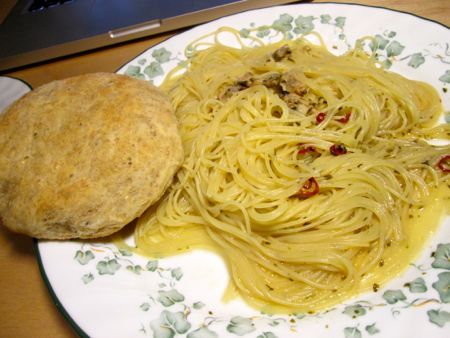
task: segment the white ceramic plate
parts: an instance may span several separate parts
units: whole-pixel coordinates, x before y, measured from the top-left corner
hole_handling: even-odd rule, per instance
[[[401,278],[397,278],[376,293],[368,293],[326,312],[312,315],[266,315],[254,310],[237,300],[226,304],[220,301],[229,276],[221,259],[208,252],[195,252],[167,259],[152,260],[119,250],[111,243],[69,241],[65,242],[37,241],[37,252],[43,275],[57,305],[81,336],[104,337],[206,338],[239,336],[256,338],[317,337],[343,337],[348,338],[371,337],[450,337],[450,219],[447,219],[426,247],[422,255]],[[379,41],[378,58],[393,70],[412,78],[429,82],[439,91],[446,109],[450,109],[450,95],[447,91],[450,81],[450,30],[442,25],[408,14],[381,8],[329,3],[283,6],[247,12],[223,18],[197,27],[171,38],[141,54],[117,71],[159,84],[169,69],[185,59],[183,52],[187,43],[222,26],[230,26],[239,29],[243,37],[252,34],[268,41],[279,39],[283,33],[291,39],[315,29],[321,34],[332,51],[342,53],[352,46],[357,38],[367,35],[375,36]]]
[[[12,103],[17,100],[22,96],[29,91],[31,87],[29,85],[18,79],[13,78],[4,76],[0,76],[0,113],[4,110]]]

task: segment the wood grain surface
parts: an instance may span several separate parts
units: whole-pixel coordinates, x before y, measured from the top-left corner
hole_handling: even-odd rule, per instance
[[[0,282],[0,338],[17,338],[77,337],[75,332],[58,311],[47,290],[40,274],[33,247],[33,239],[11,233],[0,227],[0,269],[1,273]],[[34,87],[41,85],[50,81],[84,73],[100,71],[113,72],[127,62],[150,47],[164,40],[177,32],[171,32],[133,42],[61,59],[9,72],[0,73],[0,75],[7,75],[26,81]],[[380,6],[411,13],[440,22],[446,26],[450,26],[450,0],[386,0],[372,1],[366,0],[353,2],[366,5]],[[0,0],[0,22],[11,5],[14,0]],[[314,3],[327,1],[313,1]],[[348,1],[333,1],[337,2],[350,2]]]

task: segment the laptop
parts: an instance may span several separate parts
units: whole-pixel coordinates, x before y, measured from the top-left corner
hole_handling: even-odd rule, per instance
[[[16,0],[16,3],[0,25],[0,71],[7,70],[93,49],[123,42],[202,23],[227,15],[247,10],[288,3],[297,1],[275,0]]]

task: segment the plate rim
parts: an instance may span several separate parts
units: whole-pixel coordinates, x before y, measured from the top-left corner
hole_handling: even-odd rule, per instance
[[[140,53],[135,55],[133,59],[127,61],[119,66],[114,72],[116,73],[125,66],[133,60],[146,53],[150,49],[157,47],[166,42],[178,36],[178,35],[191,30],[195,28],[204,26],[216,21],[233,16],[238,14],[245,13],[257,10],[262,10],[270,8],[278,7],[301,6],[309,6],[332,5],[360,7],[376,9],[380,9],[392,12],[397,13],[408,15],[428,22],[436,24],[450,31],[450,27],[436,20],[428,18],[406,11],[388,8],[383,6],[372,5],[355,3],[347,2],[337,2],[329,1],[317,3],[309,2],[293,3],[289,4],[268,6],[263,8],[255,9],[250,9],[242,11],[237,13],[225,15],[215,19],[210,20],[201,24],[195,25],[188,28],[184,31],[176,33],[162,40],[156,44],[149,47]]]
[[[147,48],[122,64],[113,72],[116,73],[128,64],[151,49],[156,48],[175,38],[179,35],[198,27],[206,26],[213,22],[239,14],[246,13],[257,10],[263,10],[276,7],[303,6],[313,6],[336,5],[344,7],[359,7],[384,10],[398,14],[408,15],[420,20],[440,26],[450,31],[450,27],[434,19],[427,18],[414,13],[402,10],[389,8],[384,6],[345,2],[338,2],[328,1],[319,3],[309,2],[293,3],[289,4],[268,6],[263,8],[245,10],[237,13],[225,15],[205,22],[198,25],[192,26],[181,32],[173,31],[174,34]],[[46,273],[39,247],[40,240],[33,238],[33,247],[36,254],[36,258],[42,279],[57,309],[73,330],[82,338],[91,338],[77,323],[63,305],[61,301],[56,294]],[[33,89],[30,84],[23,80],[6,75],[8,77],[22,81],[25,84],[31,89]]]
[[[31,90],[33,90],[33,88],[27,81],[17,77],[5,74],[6,75],[0,75],[0,78],[7,78],[11,79],[16,80],[23,83],[25,85]]]
[[[56,294],[52,286],[46,273],[39,248],[39,240],[33,237],[33,245],[35,252],[39,270],[42,279],[48,291],[50,296],[58,311],[63,317],[73,330],[82,338],[91,338],[77,323],[72,317],[66,309]]]

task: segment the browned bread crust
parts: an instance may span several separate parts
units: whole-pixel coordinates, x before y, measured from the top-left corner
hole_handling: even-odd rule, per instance
[[[144,210],[161,197],[183,160],[183,151],[175,116],[168,99],[162,91],[149,83],[122,75],[106,73],[93,73],[49,83],[31,91],[8,108],[0,118],[0,215],[2,223],[11,230],[38,238],[52,239],[95,238],[112,234],[142,214]]]

